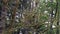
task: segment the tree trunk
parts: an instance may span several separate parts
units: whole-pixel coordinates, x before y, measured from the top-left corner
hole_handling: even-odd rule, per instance
[[[56,0],[56,12],[57,16],[56,14],[57,18],[57,29],[56,34],[59,34],[59,26],[58,28],[59,24],[59,16],[58,5],[58,0]]]

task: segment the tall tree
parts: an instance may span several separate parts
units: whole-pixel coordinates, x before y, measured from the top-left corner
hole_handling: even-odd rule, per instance
[[[58,28],[59,24],[59,16],[58,5],[58,0],[56,0],[56,12],[57,16],[56,14],[57,18],[57,27],[56,34],[59,34],[59,26]]]

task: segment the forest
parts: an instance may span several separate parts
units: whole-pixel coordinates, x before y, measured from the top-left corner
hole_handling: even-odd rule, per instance
[[[0,0],[0,34],[60,34],[60,0]]]

